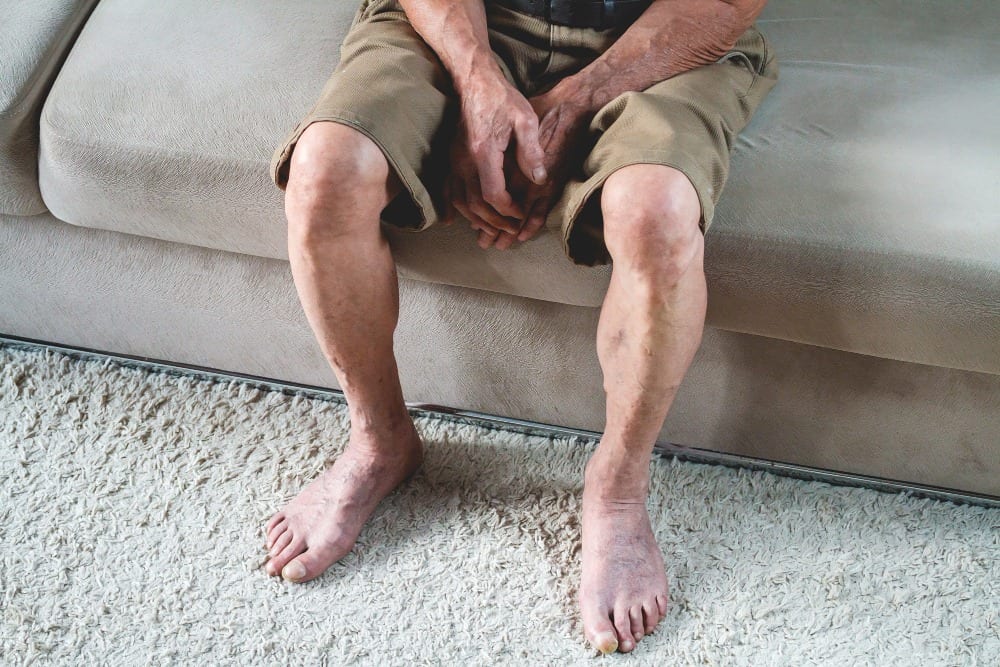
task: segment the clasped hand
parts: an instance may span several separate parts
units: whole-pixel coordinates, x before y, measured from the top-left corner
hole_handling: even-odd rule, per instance
[[[479,234],[478,245],[485,249],[495,245],[499,250],[508,248],[516,241],[528,241],[537,234],[567,181],[571,164],[579,146],[579,139],[588,124],[583,110],[555,89],[528,100],[504,78],[482,78],[462,91],[460,121],[451,149],[452,170],[445,182],[445,224],[453,223],[456,212],[465,217]]]

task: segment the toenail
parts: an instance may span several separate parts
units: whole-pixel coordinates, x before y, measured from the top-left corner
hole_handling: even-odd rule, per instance
[[[622,641],[621,648],[623,651],[630,651],[633,647],[632,642],[627,640],[623,642]]]
[[[292,562],[285,566],[282,572],[282,577],[288,580],[295,581],[303,578],[306,574],[306,570],[302,564],[297,562]]]
[[[595,646],[598,651],[604,654],[608,654],[617,650],[618,646],[617,637],[612,633],[605,633],[596,637]]]

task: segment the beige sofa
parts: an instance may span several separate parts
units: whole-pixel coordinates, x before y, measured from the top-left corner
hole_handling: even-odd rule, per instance
[[[993,1],[903,3],[898,0],[772,0],[759,23],[782,63],[781,81],[735,147],[733,172],[707,239],[709,310],[705,339],[662,432],[664,442],[1000,497],[1000,127],[992,113],[1000,101],[998,25],[1000,6]],[[6,7],[0,43],[0,334],[327,387],[336,386],[298,306],[286,258],[281,192],[270,183],[267,167],[274,146],[309,108],[338,59],[338,47],[357,6],[350,0],[279,1],[40,0]],[[391,236],[400,267],[402,314],[395,341],[407,400],[586,430],[602,429],[604,395],[593,340],[609,269],[572,266],[552,233],[508,252],[478,250],[468,229],[458,226]]]

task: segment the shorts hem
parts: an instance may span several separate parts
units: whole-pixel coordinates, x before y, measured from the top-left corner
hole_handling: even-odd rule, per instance
[[[675,151],[644,153],[644,154],[614,163],[610,166],[602,168],[582,184],[582,194],[570,196],[563,208],[570,213],[564,216],[562,224],[561,239],[564,252],[574,264],[589,266],[607,264],[612,261],[605,245],[592,254],[592,259],[582,258],[574,254],[571,243],[571,239],[581,213],[593,194],[603,186],[608,177],[615,172],[625,167],[640,164],[654,164],[673,168],[684,174],[692,185],[700,202],[701,214],[699,226],[703,234],[706,233],[714,216],[716,191],[700,176],[701,170],[695,161]]]
[[[396,158],[383,142],[368,127],[369,123],[359,116],[348,112],[338,112],[334,114],[311,115],[297,125],[280,149],[276,152],[270,169],[272,180],[278,188],[284,191],[287,186],[287,169],[296,144],[305,130],[315,122],[334,122],[351,127],[371,140],[382,152],[389,166],[394,172],[409,195],[420,215],[420,219],[417,225],[394,224],[396,228],[415,232],[425,230],[437,221],[438,215],[429,193],[415,172],[409,164]]]

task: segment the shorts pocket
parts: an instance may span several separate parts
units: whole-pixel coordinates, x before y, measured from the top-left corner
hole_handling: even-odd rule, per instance
[[[751,26],[739,39],[733,49],[717,61],[718,64],[728,63],[744,68],[752,75],[749,83],[744,90],[739,93],[740,98],[747,97],[769,66],[771,56],[768,43],[763,34],[758,31],[755,26]]]

